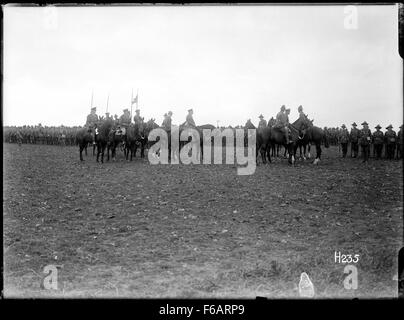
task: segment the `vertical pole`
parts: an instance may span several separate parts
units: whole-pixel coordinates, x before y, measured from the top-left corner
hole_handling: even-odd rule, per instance
[[[132,122],[132,113],[133,99],[133,90],[132,88],[131,101],[131,105],[130,103],[131,107],[131,111],[130,114],[131,120]]]
[[[91,109],[93,106],[93,91],[92,89],[91,103]]]
[[[136,105],[137,103],[136,109],[138,109],[138,88],[137,90],[137,94],[136,99],[137,97],[136,101]]]

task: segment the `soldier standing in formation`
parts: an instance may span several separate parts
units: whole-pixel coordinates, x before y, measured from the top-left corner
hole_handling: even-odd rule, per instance
[[[265,120],[263,115],[262,114],[259,116],[260,122],[259,120],[258,128],[263,128],[267,127],[267,121]]]
[[[389,130],[385,132],[386,150],[387,159],[391,159],[390,160],[394,159],[395,150],[396,140],[396,133],[393,129],[392,131],[393,126],[391,124],[385,129]]]
[[[372,137],[374,148],[374,149],[376,153],[376,159],[380,159],[382,155],[382,152],[384,140],[384,135],[382,131],[380,131],[381,127],[382,126],[378,125],[374,128],[377,130],[373,133]]]
[[[349,137],[349,133],[344,123],[342,126],[341,125],[342,130],[340,133],[339,140],[341,144],[342,150],[343,158],[345,158],[347,153],[348,147]]]
[[[360,132],[360,144],[362,148],[362,153],[364,158],[362,162],[367,163],[369,158],[370,151],[370,147],[371,139],[372,135],[370,129],[368,128],[368,124],[366,121],[361,124],[363,127]]]
[[[351,151],[351,157],[352,157],[356,158],[358,155],[358,149],[359,149],[358,145],[359,133],[359,129],[355,128],[357,127],[357,124],[354,122],[352,125],[352,127],[350,133]]]
[[[402,125],[399,127],[400,129],[397,134],[397,159],[401,159],[402,158],[403,150],[403,130],[402,132],[403,125]]]

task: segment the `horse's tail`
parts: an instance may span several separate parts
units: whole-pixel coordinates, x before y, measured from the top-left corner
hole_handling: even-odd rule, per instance
[[[329,140],[326,133],[324,133],[324,139],[323,137],[325,148],[329,148]]]

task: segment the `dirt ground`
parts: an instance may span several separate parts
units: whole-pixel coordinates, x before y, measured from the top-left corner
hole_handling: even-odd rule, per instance
[[[150,165],[147,159],[136,159],[128,164],[119,152],[116,162],[98,164],[90,153],[81,164],[77,148],[40,145],[25,145],[3,144],[3,180],[4,284],[6,297],[185,297],[254,298],[258,296],[273,298],[299,298],[298,284],[301,272],[307,272],[315,287],[316,298],[347,297],[389,297],[397,295],[397,283],[393,278],[397,270],[397,253],[403,242],[403,190],[402,161],[373,160],[365,167],[359,159],[341,159],[335,146],[324,150],[322,162],[316,167],[309,161],[300,161],[292,168],[285,159],[275,159],[272,164],[258,166],[253,176],[237,176],[234,165]],[[335,251],[347,254],[358,254],[358,290],[346,290],[343,285],[345,265],[334,262]],[[48,290],[42,287],[46,265],[58,265],[58,290]]]

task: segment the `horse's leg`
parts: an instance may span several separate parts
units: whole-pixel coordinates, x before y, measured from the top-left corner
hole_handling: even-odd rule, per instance
[[[101,150],[100,143],[97,143],[97,156],[96,161],[99,162],[99,156],[101,152]]]
[[[316,143],[316,157],[313,163],[314,164],[316,164],[317,165],[321,159],[321,145],[320,143]]]
[[[80,143],[79,148],[79,153],[81,162],[82,161],[85,161],[83,159],[82,152],[84,148],[84,143]]]
[[[106,148],[106,144],[104,143],[102,144],[101,155],[101,163],[104,163],[104,153]],[[109,160],[109,154],[107,151],[107,160]]]

